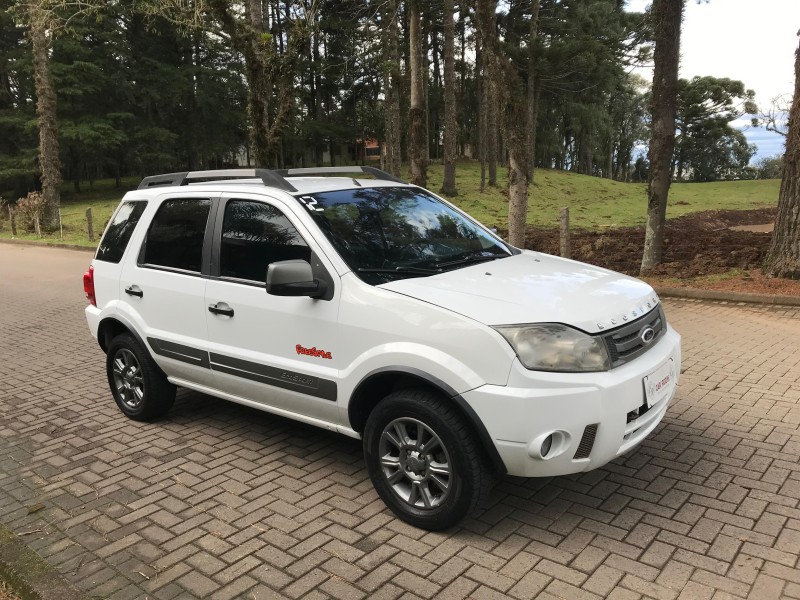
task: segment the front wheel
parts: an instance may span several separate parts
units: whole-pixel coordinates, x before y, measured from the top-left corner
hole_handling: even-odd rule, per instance
[[[124,414],[132,419],[140,421],[149,421],[164,415],[172,406],[175,399],[176,389],[174,385],[170,384],[144,347],[130,333],[123,333],[114,338],[108,348],[106,364],[108,382],[117,405]]]
[[[412,525],[429,530],[447,529],[478,508],[491,489],[492,480],[483,450],[477,442],[470,427],[450,402],[427,390],[403,390],[389,395],[379,403],[369,416],[364,433],[364,449],[367,468],[376,490],[387,505],[399,518]]]

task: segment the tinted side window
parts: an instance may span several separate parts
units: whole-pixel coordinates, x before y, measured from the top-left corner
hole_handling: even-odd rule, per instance
[[[95,259],[114,263],[119,263],[136,226],[147,205],[147,201],[127,201],[122,203],[114,215],[98,247]]]
[[[165,201],[160,207],[151,224],[145,244],[144,264],[161,266],[196,272],[201,272],[203,242],[211,204],[210,199],[175,199]]]
[[[270,205],[257,202],[239,201],[230,201],[226,207],[223,223],[220,262],[220,276],[260,282],[265,282],[267,267],[272,262],[294,259],[302,259],[310,261],[311,251],[297,231],[281,211]]]

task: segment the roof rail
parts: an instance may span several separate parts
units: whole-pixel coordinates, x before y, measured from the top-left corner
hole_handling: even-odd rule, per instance
[[[283,177],[292,176],[308,176],[321,175],[342,174],[363,173],[371,175],[376,179],[390,181],[404,184],[408,183],[403,180],[377,168],[368,166],[334,166],[329,167],[294,168],[290,169],[277,170],[276,173]]]
[[[187,185],[193,180],[220,180],[246,178],[260,178],[265,186],[276,188],[289,192],[294,192],[298,190],[283,178],[279,172],[266,169],[255,168],[257,169],[228,169],[172,173],[145,177],[140,183],[137,189],[144,189],[165,186],[182,186]]]

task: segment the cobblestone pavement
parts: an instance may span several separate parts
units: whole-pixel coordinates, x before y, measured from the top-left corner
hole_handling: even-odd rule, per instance
[[[800,467],[800,406],[800,314],[799,310],[677,300],[664,302],[668,316],[684,337],[684,371],[677,399],[656,434],[635,451],[600,470],[578,476],[538,480],[504,479],[495,490],[490,508],[455,531],[432,534],[406,526],[392,517],[370,486],[357,441],[194,393],[181,392],[169,419],[153,425],[126,420],[112,403],[103,372],[103,355],[85,328],[80,276],[89,262],[89,254],[0,244],[0,519],[64,574],[97,598],[431,598],[692,598],[800,598]]]

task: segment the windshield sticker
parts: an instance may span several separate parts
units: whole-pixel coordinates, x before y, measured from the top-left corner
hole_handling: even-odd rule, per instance
[[[309,211],[322,212],[324,211],[324,208],[320,208],[317,204],[317,200],[311,196],[302,196],[298,198]]]

